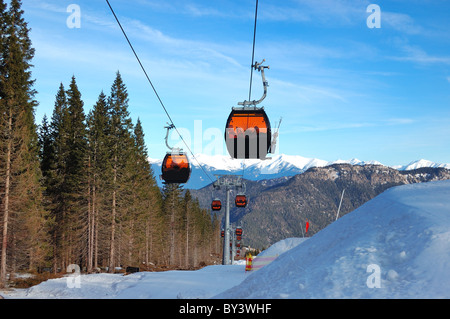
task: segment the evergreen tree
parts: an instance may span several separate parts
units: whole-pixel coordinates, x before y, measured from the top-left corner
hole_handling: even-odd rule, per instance
[[[6,9],[6,5],[4,2],[4,0],[0,0],[0,51],[2,54],[6,45],[6,41],[7,37],[6,36],[7,22]],[[3,59],[3,53],[0,58]]]
[[[67,159],[69,148],[68,140],[69,120],[69,115],[67,107],[67,103],[66,90],[61,82],[56,95],[53,113],[49,127],[49,135],[47,138],[41,137],[41,140],[47,139],[49,144],[47,153],[42,148],[41,165],[43,169],[46,200],[46,206],[52,217],[55,222],[50,232],[53,250],[53,271],[56,272],[58,268],[65,269],[67,266],[67,254],[63,253],[67,250],[67,244],[65,231],[68,206],[67,195],[69,191],[65,182],[65,178],[67,163]]]
[[[157,237],[157,226],[159,223],[158,216],[160,216],[161,204],[161,194],[154,177],[153,171],[148,160],[148,155],[147,148],[144,141],[144,135],[142,125],[139,119],[138,119],[134,129],[134,150],[130,159],[128,170],[130,173],[131,186],[134,191],[133,196],[132,210],[133,214],[129,217],[136,219],[135,227],[131,230],[134,235],[133,241],[135,244],[133,248],[135,251],[135,258],[140,258],[148,265],[152,250],[156,247],[152,247],[153,239]]]
[[[38,103],[34,100],[35,91],[33,87],[34,80],[31,79],[31,63],[34,53],[29,36],[29,30],[23,16],[20,0],[12,0],[7,12],[3,0],[0,4],[0,26],[2,30],[0,45],[0,128],[1,170],[0,175],[1,191],[0,200],[1,204],[2,232],[0,271],[0,286],[6,286],[6,278],[7,268],[14,272],[18,267],[32,267],[43,262],[42,258],[46,255],[43,251],[45,239],[45,213],[42,207],[42,189],[40,185],[41,174],[39,165],[38,150],[38,141],[34,117],[34,109]]]
[[[193,247],[192,242],[193,242],[191,234],[193,229],[192,212],[192,204],[191,206],[192,197],[190,191],[186,190],[184,197],[184,203],[183,201],[184,206],[183,215],[184,237],[184,243],[185,247],[184,256],[185,258],[184,263],[186,268],[191,265],[190,257],[192,250],[193,252]]]
[[[85,250],[85,246],[87,233],[85,227],[85,221],[88,213],[87,200],[88,196],[87,169],[87,136],[86,121],[83,107],[84,103],[81,99],[81,94],[76,83],[75,77],[73,75],[69,88],[66,93],[67,99],[68,130],[66,131],[67,137],[67,156],[65,160],[66,165],[64,173],[64,181],[66,193],[64,194],[67,206],[66,224],[67,222],[66,234],[70,249],[68,262],[82,265],[86,259]]]
[[[165,228],[164,245],[169,249],[166,253],[168,256],[168,264],[173,266],[177,264],[177,254],[179,241],[177,241],[179,235],[180,221],[182,214],[182,199],[181,195],[182,191],[182,186],[179,184],[165,184],[163,188],[163,207],[165,218]]]
[[[66,172],[67,176],[66,181],[73,193],[75,198],[79,198],[84,193],[80,190],[86,182],[86,161],[87,139],[87,134],[85,118],[83,107],[83,103],[81,99],[81,94],[78,89],[75,78],[73,75],[67,95],[67,108],[69,119],[68,139],[67,142],[68,151]]]
[[[111,207],[107,203],[107,189],[106,185],[109,156],[108,141],[108,128],[109,116],[107,111],[106,96],[102,91],[99,96],[97,101],[93,108],[90,112],[87,119],[88,127],[89,178],[90,198],[88,222],[88,261],[87,268],[89,272],[98,267],[99,259],[99,245],[104,241],[100,240],[100,236],[104,234],[105,230],[101,222],[101,218],[105,216]]]
[[[52,166],[54,162],[54,151],[53,146],[52,135],[50,129],[50,125],[47,117],[45,113],[43,117],[42,124],[39,130],[39,154],[42,174],[45,180],[52,170]],[[48,183],[44,180],[43,183],[45,185]]]
[[[212,222],[212,236],[211,241],[213,244],[211,251],[214,255],[218,256],[222,256],[222,250],[223,246],[221,244],[221,222],[218,216],[218,214],[213,213]]]
[[[61,82],[56,95],[54,108],[50,125],[43,122],[41,129],[41,168],[44,176],[43,183],[45,187],[46,207],[54,221],[49,232],[51,238],[53,253],[53,266],[55,273],[59,269],[65,270],[69,264],[75,263],[82,264],[86,259],[85,247],[86,233],[85,220],[87,213],[87,169],[86,165],[87,139],[87,134],[83,104],[74,75],[67,92]]]
[[[112,272],[119,261],[120,257],[118,253],[119,243],[119,235],[117,225],[120,224],[120,219],[125,215],[127,208],[127,193],[131,193],[132,189],[128,188],[125,171],[132,147],[132,140],[131,136],[133,127],[128,110],[128,92],[119,72],[117,72],[116,77],[112,85],[110,95],[107,101],[108,112],[110,116],[108,138],[108,146],[110,150],[110,156],[109,161],[111,174],[108,183],[110,188],[111,196],[110,240],[109,269]]]

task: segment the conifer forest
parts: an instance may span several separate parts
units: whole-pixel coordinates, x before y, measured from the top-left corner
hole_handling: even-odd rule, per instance
[[[112,272],[118,267],[175,267],[187,269],[211,262],[213,256],[220,255],[220,222],[205,209],[201,209],[197,199],[178,184],[167,184],[161,189],[157,186],[155,175],[147,159],[149,151],[144,142],[143,125],[139,119],[133,124],[128,108],[129,98],[126,86],[119,71],[111,76],[110,92],[99,92],[96,105],[84,105],[82,92],[78,89],[76,75],[68,76],[67,83],[55,83],[55,99],[53,113],[44,116],[42,123],[36,123],[34,113],[39,104],[35,97],[32,60],[35,53],[29,35],[29,29],[19,0],[11,0],[8,4],[0,0],[0,254],[0,287],[5,286],[9,277],[19,271],[35,271],[48,268],[53,273],[65,272],[69,265],[77,264],[83,272],[106,271]]]

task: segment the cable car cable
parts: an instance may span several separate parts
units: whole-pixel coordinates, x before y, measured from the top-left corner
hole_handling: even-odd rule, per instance
[[[250,75],[249,92],[249,99],[247,100],[251,101],[252,81],[253,72],[254,64],[254,55],[255,51],[256,35],[257,20],[258,8],[258,0],[256,0],[255,12],[254,25],[253,36],[252,55],[251,65],[250,69],[251,69]],[[244,176],[245,172],[245,158],[243,161],[243,165],[242,176]]]
[[[106,1],[120,28],[128,43],[138,62],[146,77],[154,92],[156,96],[167,116],[170,122],[177,133],[180,137],[183,143],[184,143],[194,159],[196,160],[200,167],[208,178],[213,182],[214,181],[205,170],[198,160],[196,158],[191,150],[179,132],[165,106],[162,100],[156,90],[146,71],[139,58],[127,35],[120,22],[108,0]]]
[[[249,93],[249,101],[251,101],[252,80],[252,79],[254,63],[254,54],[255,50],[256,34],[257,19],[258,5],[258,0],[256,0],[255,17],[254,22],[253,41],[252,53],[251,70],[250,78]]]

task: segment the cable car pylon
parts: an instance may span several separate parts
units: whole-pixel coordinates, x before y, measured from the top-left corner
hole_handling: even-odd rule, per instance
[[[223,231],[223,236],[224,240],[223,245],[223,253],[222,264],[226,265],[230,264],[230,239],[234,234],[231,233],[232,229],[230,226],[230,194],[232,190],[240,190],[242,195],[242,190],[245,189],[245,184],[242,180],[242,176],[238,175],[222,175],[216,174],[217,180],[213,183],[213,187],[217,190],[224,188],[226,192],[225,215],[225,223]]]

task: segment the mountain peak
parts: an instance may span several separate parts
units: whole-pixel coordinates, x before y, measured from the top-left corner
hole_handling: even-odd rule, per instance
[[[310,168],[315,167],[322,167],[337,164],[364,165],[384,165],[376,160],[364,161],[354,158],[347,160],[340,159],[333,161],[328,161],[315,158],[304,157],[299,155],[277,154],[266,160],[252,159],[234,159],[227,155],[218,155],[196,154],[194,158],[190,157],[192,172],[189,182],[185,186],[186,188],[195,189],[201,188],[211,183],[211,178],[215,179],[214,174],[238,174],[249,180],[260,180],[294,176],[304,172]],[[439,164],[425,159],[421,159],[402,166],[392,166],[392,168],[399,170],[411,170],[423,167],[441,167],[450,169],[450,164]],[[162,160],[148,158],[154,170],[155,175],[159,176],[161,169]],[[210,178],[206,177],[204,171],[208,173]],[[158,177],[156,182],[161,183]]]
[[[412,170],[424,167],[441,168],[445,168],[450,169],[450,164],[443,164],[437,163],[424,159],[418,159],[420,160],[413,161],[408,164],[409,165],[402,166],[400,170]]]

